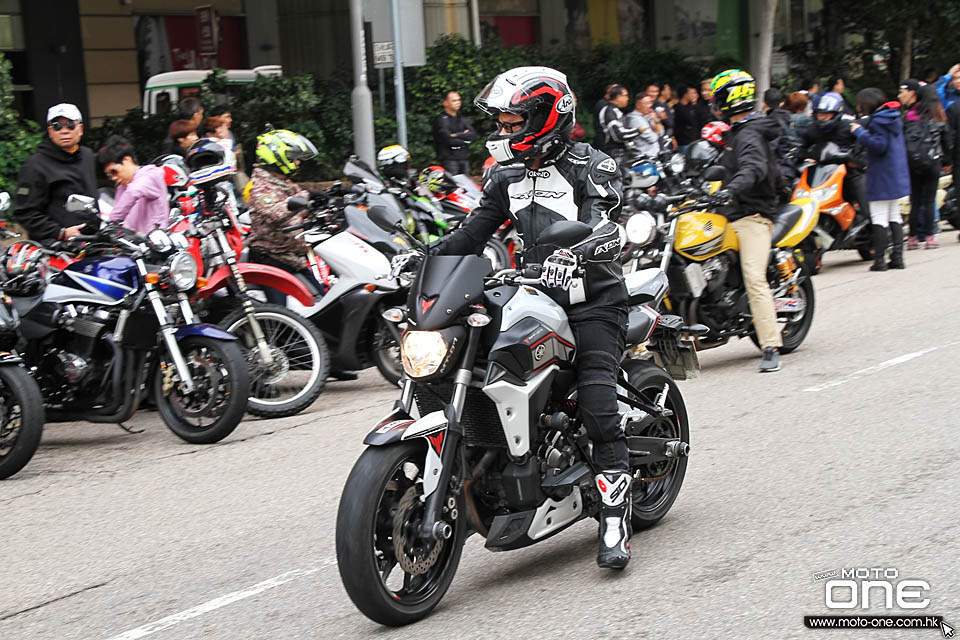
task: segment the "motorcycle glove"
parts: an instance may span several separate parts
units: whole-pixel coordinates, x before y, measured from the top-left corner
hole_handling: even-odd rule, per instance
[[[571,251],[564,249],[558,249],[544,260],[540,281],[543,286],[559,288],[565,291],[569,288],[578,266],[578,256]]]

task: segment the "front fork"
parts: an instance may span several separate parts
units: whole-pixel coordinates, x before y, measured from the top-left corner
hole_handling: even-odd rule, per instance
[[[237,254],[230,245],[222,229],[216,228],[216,234],[222,255],[229,268],[240,295],[241,304],[253,335],[263,364],[268,367],[273,365],[274,359],[261,326],[257,318],[255,305],[247,294],[248,290],[237,263]]]
[[[172,359],[183,389],[188,394],[192,392],[195,386],[188,366],[179,347],[176,337],[176,328],[169,315],[158,291],[156,285],[146,282],[147,267],[143,259],[138,259],[136,263],[147,290],[147,297],[159,321],[161,334],[164,342]]]
[[[453,395],[450,403],[444,409],[444,415],[447,422],[446,434],[443,442],[440,456],[441,464],[440,475],[436,490],[426,498],[424,513],[420,534],[425,538],[438,540],[450,538],[453,531],[451,526],[441,518],[442,509],[447,500],[448,488],[457,459],[460,453],[460,443],[463,436],[461,421],[467,393],[472,377],[472,365],[476,357],[481,328],[471,326],[466,351],[463,359],[464,367],[458,370],[454,376]],[[402,403],[412,402],[412,383],[407,379],[401,398]],[[466,468],[461,471],[466,474]]]

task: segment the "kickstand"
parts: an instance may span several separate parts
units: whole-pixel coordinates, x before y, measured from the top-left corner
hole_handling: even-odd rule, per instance
[[[143,433],[146,429],[132,429],[121,423],[117,423],[119,427],[129,434],[138,434]]]

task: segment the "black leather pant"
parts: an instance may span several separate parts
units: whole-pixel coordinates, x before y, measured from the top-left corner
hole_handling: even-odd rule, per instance
[[[625,436],[620,426],[620,417],[617,397],[617,373],[619,369],[619,362],[625,348],[627,313],[625,305],[609,305],[595,308],[570,318],[570,324],[575,337],[577,348],[575,361],[578,375],[578,402],[581,418],[593,445],[594,459],[600,470],[629,471],[629,455]]]

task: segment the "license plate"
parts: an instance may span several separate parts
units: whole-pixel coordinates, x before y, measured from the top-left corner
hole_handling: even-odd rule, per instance
[[[774,300],[776,312],[797,312],[801,311],[805,308],[804,301],[800,299],[784,299],[778,298]]]

